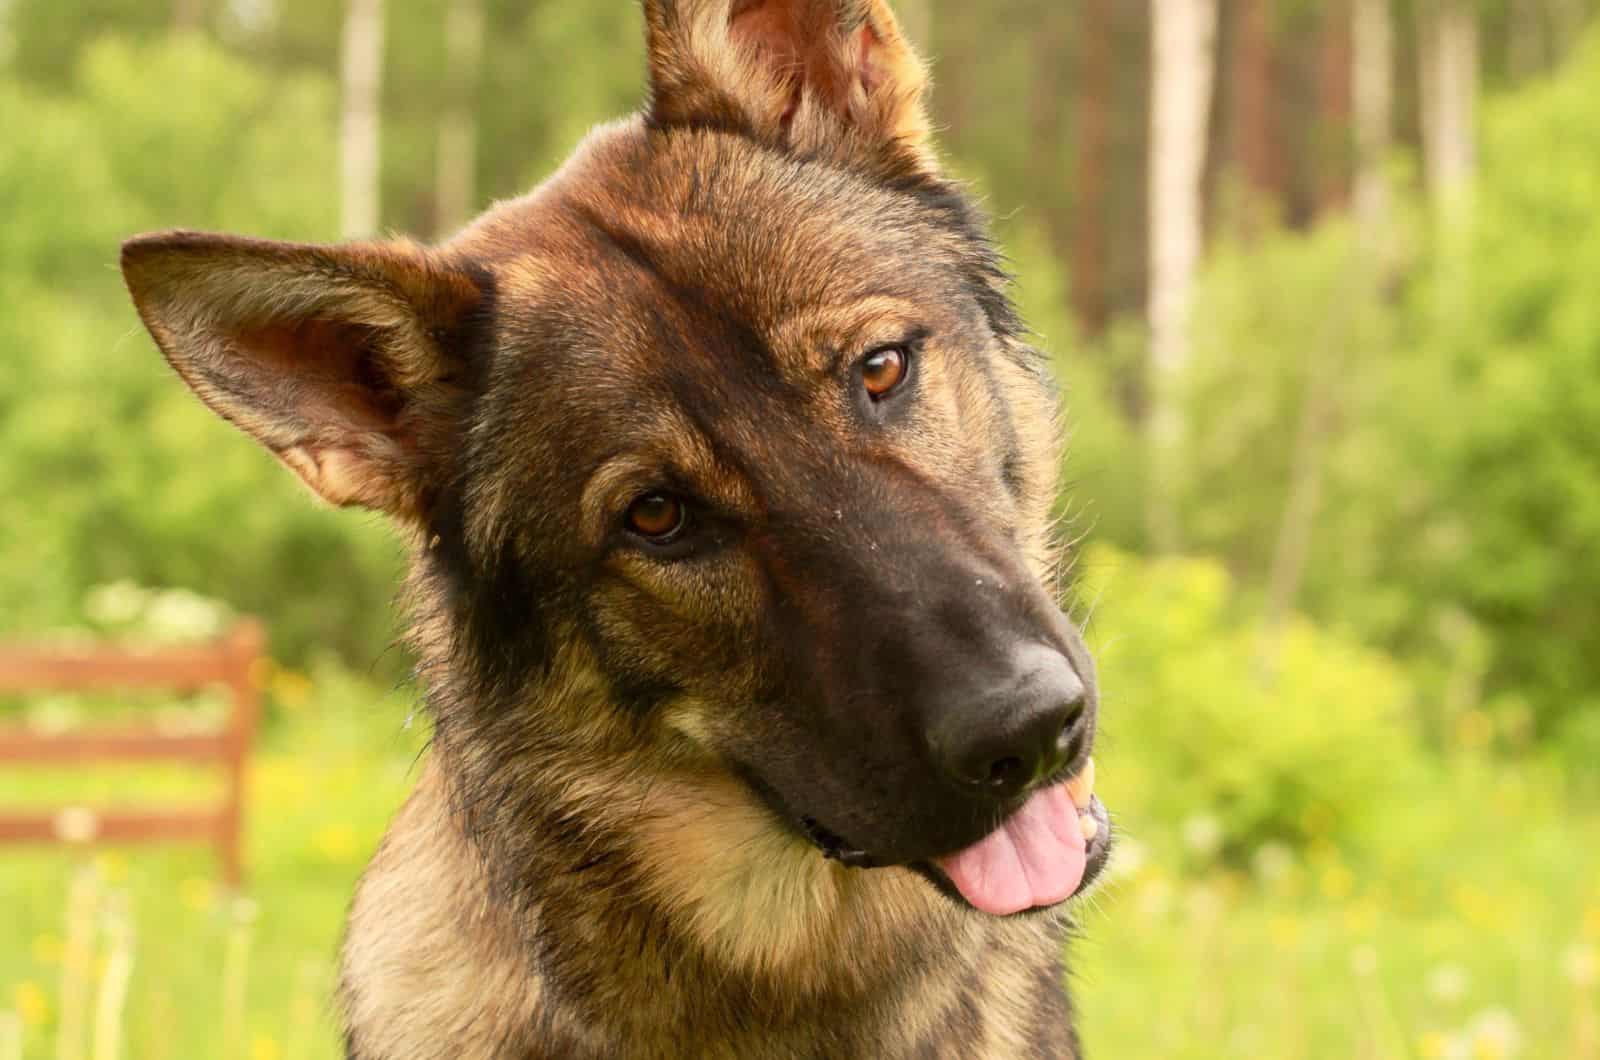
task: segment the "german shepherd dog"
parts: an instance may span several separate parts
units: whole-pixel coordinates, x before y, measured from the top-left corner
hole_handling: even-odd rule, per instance
[[[179,231],[140,236],[123,246],[123,270],[140,315],[174,369],[208,406],[258,440],[328,502],[382,510],[414,543],[411,636],[433,722],[432,750],[353,899],[338,994],[349,1058],[874,1057],[1073,1057],[1079,1052],[1062,969],[1067,904],[1106,863],[1111,833],[1089,771],[1098,700],[1083,640],[1059,607],[1051,512],[1060,436],[1044,359],[1028,345],[982,219],[937,163],[923,106],[925,72],[884,0],[645,0],[650,93],[641,115],[594,131],[554,177],[433,249],[402,241],[312,247]]]

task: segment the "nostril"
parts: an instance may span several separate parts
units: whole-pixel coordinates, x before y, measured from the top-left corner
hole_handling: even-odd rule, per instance
[[[1016,674],[999,694],[964,697],[964,710],[950,710],[928,734],[928,747],[942,773],[974,796],[1006,803],[1026,793],[1031,787],[1057,776],[1086,753],[1091,740],[1093,698],[1065,655],[1041,648],[1020,655]]]
[[[1007,756],[990,763],[987,781],[990,788],[998,792],[1009,792],[1019,790],[1031,780],[1032,771],[1019,756]]]
[[[1086,733],[1084,727],[1074,725],[1063,729],[1058,739],[1052,770],[1054,772],[1079,759],[1084,754]]]
[[[1077,758],[1083,749],[1086,733],[1084,700],[1080,698],[1065,706],[1062,711],[1062,720],[1054,742],[1051,769],[1052,773]]]
[[[1064,735],[1076,728],[1083,717],[1085,708],[1085,698],[1080,696],[1063,705],[1061,709],[1061,731]]]

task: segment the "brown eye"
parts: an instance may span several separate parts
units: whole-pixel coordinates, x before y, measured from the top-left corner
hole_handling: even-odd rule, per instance
[[[909,364],[907,351],[901,347],[886,347],[868,355],[862,363],[863,383],[870,397],[879,400],[886,397],[903,383],[908,373]]]
[[[685,507],[679,499],[663,494],[649,494],[634,502],[628,511],[626,519],[629,530],[638,535],[660,542],[674,537],[684,526],[686,519]]]

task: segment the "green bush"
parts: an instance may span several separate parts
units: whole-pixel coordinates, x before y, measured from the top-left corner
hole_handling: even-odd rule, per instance
[[[1181,392],[1189,434],[1178,482],[1183,548],[1220,557],[1248,600],[1261,601],[1296,477],[1314,468],[1316,505],[1296,604],[1317,621],[1403,660],[1422,693],[1421,721],[1435,742],[1449,743],[1463,718],[1488,710],[1499,732],[1595,745],[1584,718],[1600,710],[1600,303],[1594,277],[1600,274],[1600,111],[1600,35],[1593,35],[1558,73],[1497,100],[1486,110],[1480,171],[1462,215],[1441,214],[1431,223],[1402,179],[1381,260],[1361,248],[1347,220],[1335,220],[1304,233],[1268,232],[1240,242],[1224,237],[1207,258],[1195,297],[1192,358]],[[1131,514],[1137,503],[1137,442],[1125,422],[1105,427],[1091,414],[1077,436],[1079,448],[1128,468],[1128,476],[1070,481],[1093,508]],[[1143,547],[1136,522],[1124,516],[1105,523],[1106,538],[1126,547]],[[1321,417],[1309,461],[1305,460],[1305,427],[1314,401]]]
[[[1473,193],[1472,222],[1456,261],[1442,244],[1433,282],[1418,288],[1414,309],[1423,356],[1408,359],[1391,414],[1399,444],[1429,469],[1430,533],[1450,546],[1426,557],[1415,578],[1461,605],[1493,635],[1486,691],[1526,698],[1544,735],[1600,708],[1600,429],[1600,124],[1600,35],[1592,34],[1561,73],[1492,104],[1485,117],[1481,176]],[[1412,407],[1423,402],[1434,413],[1418,422]]]
[[[1118,403],[1113,380],[1142,354],[1143,327],[1121,326],[1103,343],[1085,343],[1066,304],[1067,274],[1038,228],[1015,221],[1001,227],[1015,281],[1014,296],[1036,344],[1050,355],[1063,409],[1064,451],[1059,506],[1064,531],[1069,537],[1091,536],[1124,543],[1137,541],[1141,533],[1144,455],[1135,429]]]
[[[192,37],[144,47],[106,41],[87,49],[71,95],[60,99],[0,81],[0,127],[30,130],[0,155],[0,299],[0,361],[0,452],[0,632],[26,633],[74,623],[91,587],[118,580],[192,590],[266,617],[278,652],[302,660],[316,646],[336,651],[362,668],[379,658],[390,635],[397,548],[377,522],[322,509],[257,446],[203,408],[169,370],[140,327],[116,272],[117,244],[134,232],[168,226],[231,229],[284,238],[330,238],[335,231],[334,93],[325,79],[270,77]]]
[[[1214,560],[1182,558],[1143,560],[1106,548],[1093,548],[1080,560],[1082,593],[1102,688],[1101,791],[1134,835],[1160,839],[1183,835],[1197,856],[1243,856],[1270,842],[1294,845],[1356,839],[1366,834],[1384,800],[1403,787],[1418,755],[1412,724],[1413,689],[1395,662],[1298,618],[1287,624],[1275,646],[1251,618],[1226,570]]]

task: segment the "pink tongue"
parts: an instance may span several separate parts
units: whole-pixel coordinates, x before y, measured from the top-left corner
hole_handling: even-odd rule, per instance
[[[937,860],[940,867],[972,907],[993,915],[1005,915],[1062,901],[1074,894],[1086,868],[1086,847],[1076,811],[1063,784],[1037,792],[995,831],[958,853]]]

